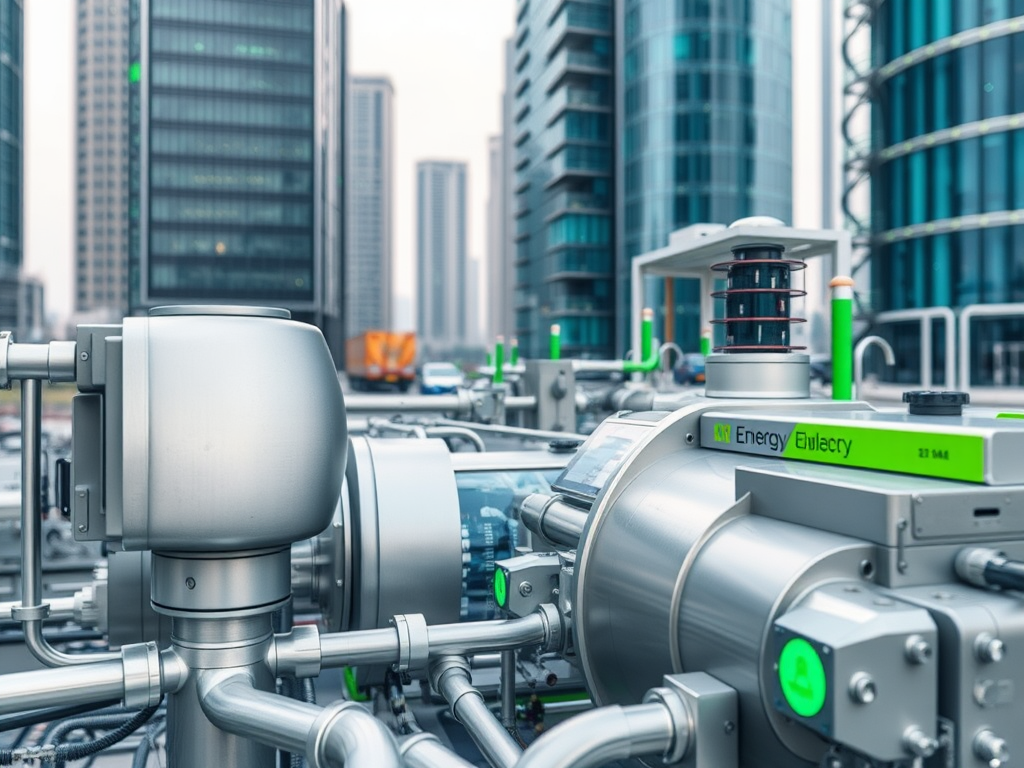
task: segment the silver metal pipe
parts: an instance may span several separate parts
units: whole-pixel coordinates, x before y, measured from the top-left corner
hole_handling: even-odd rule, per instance
[[[467,428],[480,432],[489,432],[497,434],[520,437],[538,440],[571,439],[582,441],[586,440],[586,436],[577,433],[540,430],[492,424],[479,424],[448,419],[437,419],[434,423],[441,426],[453,426]]]
[[[469,415],[472,411],[472,405],[469,395],[463,389],[457,393],[448,395],[389,395],[367,394],[348,394],[345,398],[345,413],[388,412],[455,412]]]
[[[506,620],[497,620],[427,626],[429,652],[432,657],[446,655],[471,655],[476,652],[509,650],[521,647],[544,643],[548,638],[548,628],[546,620],[537,612],[524,617]]]
[[[75,619],[75,598],[71,597],[50,599],[49,603],[50,609],[47,617],[52,620],[66,621]],[[0,602],[0,623],[21,624],[16,620],[12,618],[12,610],[19,608],[22,604],[19,600],[9,602]]]
[[[425,428],[421,425],[400,423],[381,418],[372,418],[367,422],[371,431],[375,430],[390,431],[406,434],[411,434],[418,438],[424,439],[428,436]]]
[[[47,344],[25,343],[11,343],[7,346],[6,375],[8,379],[39,379],[54,382],[69,382],[75,380],[76,352],[76,343],[72,341],[54,341]]]
[[[326,709],[255,689],[249,674],[200,672],[197,687],[201,707],[212,723],[222,730],[292,753],[305,755],[313,766],[339,765],[373,765],[382,768],[401,768],[401,760],[395,740],[377,719],[357,705],[345,702]]]
[[[469,659],[471,669],[493,669],[501,667],[502,653],[482,653],[472,655]]]
[[[572,360],[572,365],[574,372],[623,372],[625,360]]]
[[[514,768],[588,768],[638,756],[665,753],[670,749],[676,738],[673,721],[666,707],[658,702],[625,707],[607,706],[574,717],[559,724],[543,735],[525,751]]]
[[[547,642],[552,631],[545,616],[538,612],[522,618],[427,626],[427,646],[430,657],[448,655],[470,655],[480,652],[508,650]],[[365,664],[389,664],[399,661],[400,645],[398,632],[394,629],[374,629],[320,635],[321,661],[322,669]],[[298,660],[289,656],[287,647],[278,647],[278,669],[285,669]]]
[[[326,634],[320,636],[322,668],[327,668],[347,666],[356,666],[362,664],[389,664],[398,660],[399,650],[399,638],[396,629],[378,629]]]
[[[537,408],[537,400],[536,396],[530,395],[521,395],[517,396],[507,396],[504,400],[505,410],[531,410]]]
[[[425,732],[421,732],[404,739],[400,745],[400,752],[407,768],[474,768],[473,764],[460,757],[442,745],[436,736]]]
[[[0,676],[0,714],[7,714],[59,705],[76,704],[85,704],[124,698],[124,667],[119,660],[101,662],[68,668],[36,670]]]
[[[529,530],[556,545],[576,548],[588,518],[588,513],[566,503],[558,497],[549,494],[535,493],[527,497],[520,506],[520,519]]]
[[[501,725],[507,729],[516,727],[516,711],[515,707],[516,695],[515,681],[516,677],[516,650],[501,651],[500,686],[501,714]]]
[[[482,694],[472,686],[468,664],[465,658],[456,656],[445,656],[430,665],[430,676],[433,687],[450,704],[451,712],[458,721],[464,725],[480,751],[494,768],[512,768],[523,753],[510,734],[495,717],[486,704]]]
[[[469,442],[476,448],[477,452],[486,452],[486,447],[483,440],[477,433],[472,430],[467,428],[447,426],[448,427],[426,427],[425,432],[427,437],[435,437],[439,438],[450,437],[457,437],[465,439]]]
[[[67,654],[55,650],[42,635],[42,624],[48,612],[42,602],[41,527],[42,519],[41,496],[41,382],[37,379],[25,379],[21,382],[22,392],[22,491],[21,508],[22,596],[21,607],[12,609],[13,618],[22,622],[26,646],[37,659],[47,666],[56,667],[77,664],[92,664],[102,661],[120,659],[119,653]]]

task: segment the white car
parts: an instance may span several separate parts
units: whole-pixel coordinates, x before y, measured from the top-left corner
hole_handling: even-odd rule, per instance
[[[444,362],[436,362],[423,364],[420,379],[420,393],[425,394],[436,394],[453,393],[460,387],[464,385],[464,377],[462,371],[452,363]]]

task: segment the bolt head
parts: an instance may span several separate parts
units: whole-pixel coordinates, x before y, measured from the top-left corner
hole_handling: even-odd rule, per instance
[[[533,588],[531,583],[527,581],[523,581],[519,586],[519,591],[521,595],[525,597],[532,594]]]

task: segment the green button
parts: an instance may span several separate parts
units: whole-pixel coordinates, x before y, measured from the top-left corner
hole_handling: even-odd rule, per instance
[[[802,717],[812,717],[818,714],[824,705],[827,688],[826,676],[820,657],[812,645],[802,638],[795,638],[788,641],[780,654],[778,668],[779,679],[784,697],[794,712]]]
[[[507,577],[503,569],[497,568],[494,575],[494,594],[496,602],[499,607],[505,607],[507,596]]]

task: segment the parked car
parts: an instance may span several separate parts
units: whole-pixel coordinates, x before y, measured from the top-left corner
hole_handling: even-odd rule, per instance
[[[464,385],[464,377],[462,372],[454,363],[444,362],[425,363],[422,367],[420,378],[420,393],[425,394],[438,394],[453,393],[460,387]]]
[[[673,379],[678,384],[703,384],[705,381],[705,357],[700,353],[685,353],[679,365],[674,368],[673,373]]]

